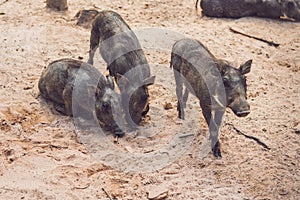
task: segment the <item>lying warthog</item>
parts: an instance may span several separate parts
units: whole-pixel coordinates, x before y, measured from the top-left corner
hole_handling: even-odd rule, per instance
[[[244,75],[250,72],[252,60],[249,60],[245,63],[241,65],[239,69],[234,68],[226,60],[217,59],[211,54],[207,48],[202,45],[199,41],[191,39],[183,39],[176,42],[173,46],[171,56],[171,67],[173,67],[176,84],[176,93],[178,101],[177,109],[179,118],[184,119],[184,110],[188,96],[188,93],[191,92],[199,99],[202,112],[206,121],[209,126],[210,138],[211,139],[213,152],[216,157],[221,157],[218,136],[223,114],[228,106],[237,116],[242,117],[248,115],[250,112],[250,107],[246,100],[246,80]],[[183,82],[186,86],[184,95],[182,94]]]
[[[42,96],[46,99],[51,100],[54,104],[55,109],[61,113],[71,116],[74,114],[73,109],[76,109],[78,117],[89,118],[93,118],[93,109],[101,125],[106,128],[112,131],[117,135],[124,135],[123,131],[119,128],[114,119],[113,112],[121,112],[116,115],[122,115],[119,103],[120,100],[118,95],[114,90],[114,85],[112,77],[105,77],[95,68],[89,64],[79,61],[65,58],[63,59],[57,60],[49,64],[47,68],[43,71],[38,83],[38,87]],[[95,98],[94,104],[93,102],[93,98]]]
[[[300,20],[300,0],[201,0],[200,5],[202,9],[202,14],[211,17],[224,17],[237,18],[249,16],[254,16],[270,18],[274,18],[287,17],[296,20]],[[198,4],[199,0],[196,0],[196,9]]]
[[[112,11],[101,11],[93,22],[90,40],[90,53],[88,63],[93,63],[93,59],[96,49],[100,46],[99,50],[101,55],[107,64],[110,74],[116,78],[116,81],[121,91],[121,98],[127,121],[130,126],[135,127],[135,124],[139,124],[143,117],[145,116],[149,109],[149,103],[148,101],[149,97],[147,85],[153,84],[155,76],[150,76],[150,68],[136,36],[120,15]]]

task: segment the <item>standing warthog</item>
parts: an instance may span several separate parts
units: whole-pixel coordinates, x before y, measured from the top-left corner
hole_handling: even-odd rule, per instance
[[[95,68],[89,64],[81,61],[66,58],[64,59],[57,60],[49,64],[47,68],[43,71],[38,83],[38,87],[42,96],[46,99],[51,100],[54,104],[55,109],[61,113],[71,116],[74,114],[73,109],[76,109],[77,113],[76,114],[84,118],[92,118],[94,109],[97,118],[102,126],[112,131],[117,135],[124,135],[123,131],[119,128],[114,119],[113,112],[120,112],[116,115],[122,115],[119,103],[120,100],[118,95],[114,90],[114,85],[112,77],[105,77]],[[93,98],[95,98],[94,104],[93,102]]]
[[[179,118],[184,119],[184,110],[188,96],[188,92],[192,92],[200,101],[200,105],[205,119],[209,127],[210,136],[213,152],[216,157],[221,157],[219,142],[218,138],[219,130],[224,112],[226,107],[229,107],[237,116],[242,117],[248,115],[250,112],[250,107],[246,100],[246,80],[244,75],[250,72],[252,60],[249,60],[237,69],[231,66],[227,61],[215,58],[206,47],[202,45],[199,41],[191,39],[183,39],[178,41],[173,45],[171,57],[171,67],[173,67],[176,84],[176,93],[178,101],[177,109]],[[185,91],[184,95],[182,94],[183,86],[183,82],[185,85]]]
[[[130,126],[135,127],[135,124],[139,124],[143,117],[145,116],[149,109],[149,95],[147,86],[153,84],[155,76],[150,76],[150,68],[136,36],[120,15],[112,11],[101,11],[93,22],[90,40],[90,53],[88,63],[93,63],[93,59],[96,49],[100,46],[99,50],[101,55],[107,64],[110,75],[115,77],[118,85],[121,91],[121,98],[127,121]]]
[[[270,18],[278,18],[286,16],[287,17],[296,20],[300,20],[300,0],[201,0],[200,5],[202,9],[202,14],[211,17],[222,17],[237,18],[249,16],[254,16]],[[196,9],[198,4],[199,0],[196,0]]]

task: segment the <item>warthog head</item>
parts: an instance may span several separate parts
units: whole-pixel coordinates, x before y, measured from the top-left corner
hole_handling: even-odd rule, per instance
[[[126,115],[126,119],[129,125],[134,127],[135,126],[140,123],[142,119],[148,111],[149,109],[149,95],[147,86],[148,86],[154,83],[155,76],[152,76],[147,78],[142,81],[131,81],[124,76],[123,76],[119,74],[117,76],[117,81],[121,91],[121,98],[124,110]]]
[[[246,92],[247,88],[246,83],[246,79],[244,75],[250,72],[251,68],[252,60],[248,60],[247,62],[243,64],[237,69],[233,67],[232,67],[225,61],[221,61],[221,76],[222,76],[225,89],[226,93],[227,106],[239,117],[243,117],[249,114],[250,112],[250,106],[247,101]]]

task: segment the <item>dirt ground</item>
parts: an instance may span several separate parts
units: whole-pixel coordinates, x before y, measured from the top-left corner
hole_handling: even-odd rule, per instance
[[[202,17],[200,11],[196,12],[194,8],[194,2],[190,0],[114,1],[69,1],[69,10],[64,13],[54,12],[46,9],[44,1],[33,1],[9,0],[0,5],[1,44],[0,92],[0,199],[146,199],[160,195],[170,199],[300,199],[300,147],[299,143],[300,119],[300,24],[288,21],[253,18],[229,19],[217,19]],[[156,83],[150,87],[151,102],[150,111],[142,126],[136,135],[128,134],[119,140],[119,144],[113,144],[113,138],[109,133],[105,138],[107,148],[115,148],[129,156],[138,153],[142,156],[152,152],[159,152],[162,148],[169,149],[166,156],[157,157],[153,154],[138,166],[128,158],[124,159],[120,156],[102,159],[101,139],[92,134],[86,138],[78,132],[72,118],[61,115],[53,110],[50,104],[38,96],[37,83],[43,69],[50,62],[63,57],[88,60],[90,30],[76,25],[75,15],[79,10],[92,8],[100,10],[111,9],[119,13],[132,28],[140,31],[138,35],[151,67],[152,74],[157,76]],[[204,43],[216,57],[227,59],[237,66],[249,59],[253,59],[252,71],[247,77],[249,103],[252,111],[246,118],[238,118],[230,110],[226,111],[220,137],[223,159],[215,159],[211,153],[203,155],[202,148],[207,140],[208,130],[196,99],[192,97],[188,101],[186,122],[177,119],[176,103],[173,72],[169,67],[171,42],[181,35],[197,39]],[[281,44],[277,48],[256,40],[232,33],[229,27]],[[195,137],[180,146],[176,140],[172,148],[166,147],[177,134],[188,134],[192,132]],[[244,133],[256,137],[269,146],[269,150],[238,133],[232,126]],[[97,52],[95,66],[105,74],[105,63]],[[159,35],[160,31],[147,34],[144,28],[151,30],[167,30],[168,34]],[[164,110],[164,103],[171,103],[171,109]],[[139,166],[131,172],[130,167]],[[143,169],[148,165],[152,170]],[[171,30],[175,35],[168,35]],[[119,157],[121,161],[113,160]]]

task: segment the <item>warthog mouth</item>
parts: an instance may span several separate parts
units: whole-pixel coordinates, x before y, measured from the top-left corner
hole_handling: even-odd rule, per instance
[[[245,117],[246,116],[251,112],[248,110],[244,111],[240,111],[236,112],[236,115],[239,117]]]

